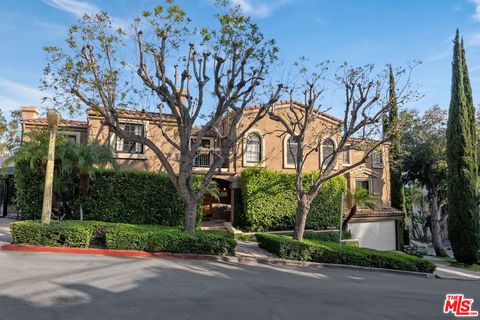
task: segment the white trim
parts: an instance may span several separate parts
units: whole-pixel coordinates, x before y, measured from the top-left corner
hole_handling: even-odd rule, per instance
[[[265,136],[259,130],[255,129],[250,129],[244,136],[242,146],[243,146],[242,159],[242,163],[244,167],[257,167],[255,166],[265,167]],[[251,134],[255,134],[259,136],[260,138],[260,161],[257,163],[250,163],[246,161],[246,145],[248,137]]]
[[[322,166],[321,170],[322,168],[323,170],[326,166],[323,162],[323,142],[327,140],[329,140],[333,142],[334,153],[331,155],[333,156],[335,152],[336,149],[337,151],[337,143],[333,137],[329,136],[321,140],[319,146],[319,168],[321,164]],[[335,164],[334,165],[334,169],[337,169],[338,167],[338,156]]]
[[[380,146],[379,149],[381,150],[374,150],[371,154],[372,168],[381,169],[379,168],[384,168],[385,158],[385,154],[383,146]],[[381,155],[382,163],[375,162],[375,154],[379,152],[381,152]]]
[[[146,160],[147,158],[146,153],[148,149],[144,143],[143,145],[143,151],[144,152],[140,153],[116,152],[116,141],[117,137],[114,132],[109,131],[110,137],[109,141],[112,152],[114,157],[120,159]],[[119,124],[139,124],[143,125],[143,134],[145,138],[149,138],[150,135],[148,121],[133,119],[119,119]]]
[[[290,134],[286,134],[284,138],[283,139],[283,146],[282,150],[283,158],[283,168],[291,169],[295,169],[295,164],[288,164],[287,161],[287,150],[288,152],[287,144],[289,143],[287,143],[291,136]]]

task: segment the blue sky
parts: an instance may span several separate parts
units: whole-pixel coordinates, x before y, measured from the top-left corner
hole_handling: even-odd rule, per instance
[[[315,63],[329,59],[339,63],[346,61],[356,66],[371,63],[380,66],[390,63],[397,67],[415,59],[423,61],[422,65],[416,68],[413,75],[413,82],[419,85],[419,90],[424,98],[408,106],[423,110],[435,104],[448,107],[450,92],[452,38],[456,28],[460,29],[466,43],[467,56],[476,104],[480,101],[480,0],[289,0],[235,0],[259,25],[267,37],[276,39],[280,48],[280,58],[285,65],[289,65],[301,56],[305,56]],[[0,6],[0,106],[4,111],[18,108],[22,105],[39,105],[42,109],[48,106],[40,103],[44,94],[38,88],[46,58],[41,47],[48,45],[63,46],[67,28],[76,21],[83,12],[91,13],[101,9],[110,13],[119,20],[125,20],[144,9],[153,7],[158,1],[100,0],[1,0]],[[214,13],[213,0],[177,1],[198,24],[210,24]]]

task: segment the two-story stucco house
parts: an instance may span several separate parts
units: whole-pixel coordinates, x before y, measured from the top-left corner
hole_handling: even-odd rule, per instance
[[[278,171],[294,173],[294,165],[291,153],[293,141],[285,134],[279,134],[282,130],[282,125],[266,116],[255,124],[231,153],[214,178],[220,187],[220,203],[205,197],[205,215],[232,221],[233,215],[235,196],[239,191],[239,175],[246,167],[259,166]],[[359,187],[365,188],[379,200],[375,210],[362,208],[349,224],[353,237],[359,239],[361,246],[385,250],[397,250],[397,224],[404,217],[401,211],[391,207],[389,165],[387,154],[389,144],[383,144],[381,149],[373,153],[364,164],[346,173],[347,187],[352,192]],[[88,110],[86,121],[62,120],[60,126],[62,133],[79,143],[96,140],[111,147],[120,166],[150,171],[162,171],[162,165],[154,153],[142,144],[116,137],[102,122],[103,118],[96,112]],[[153,123],[160,114],[131,110],[124,110],[119,113],[120,122],[124,129],[138,135],[144,135],[152,140],[172,159],[178,158],[178,152],[163,138],[161,130]],[[321,140],[318,147],[309,157],[305,166],[305,171],[315,171],[328,159],[340,138],[339,130]],[[47,125],[46,119],[40,118],[38,110],[34,107],[22,107],[22,132],[26,133],[34,128]],[[338,128],[341,120],[322,112],[317,118],[314,126],[315,130]],[[363,151],[351,148],[342,154],[336,165],[337,169],[363,158]],[[210,166],[215,156],[215,152],[200,152],[195,159],[195,171],[200,173]],[[202,145],[206,149],[221,148],[221,142],[213,135],[208,135],[203,138]],[[287,102],[278,102],[275,107],[277,111],[287,107]],[[255,108],[251,108],[243,116],[248,117],[248,112],[255,112]],[[167,116],[165,121],[175,121]],[[346,210],[350,209],[346,203]]]

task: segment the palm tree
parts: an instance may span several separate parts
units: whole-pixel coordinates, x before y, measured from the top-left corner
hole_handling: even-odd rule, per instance
[[[362,188],[356,188],[355,192],[349,194],[353,202],[353,205],[348,215],[345,219],[342,224],[342,230],[344,233],[347,229],[348,223],[356,214],[358,210],[358,207],[367,207],[373,209],[377,203],[377,199],[369,193],[368,189]]]

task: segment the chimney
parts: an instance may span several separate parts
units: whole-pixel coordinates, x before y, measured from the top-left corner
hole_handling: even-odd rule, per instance
[[[39,115],[39,111],[37,107],[33,106],[22,106],[21,109],[22,120],[35,119],[37,119]]]

